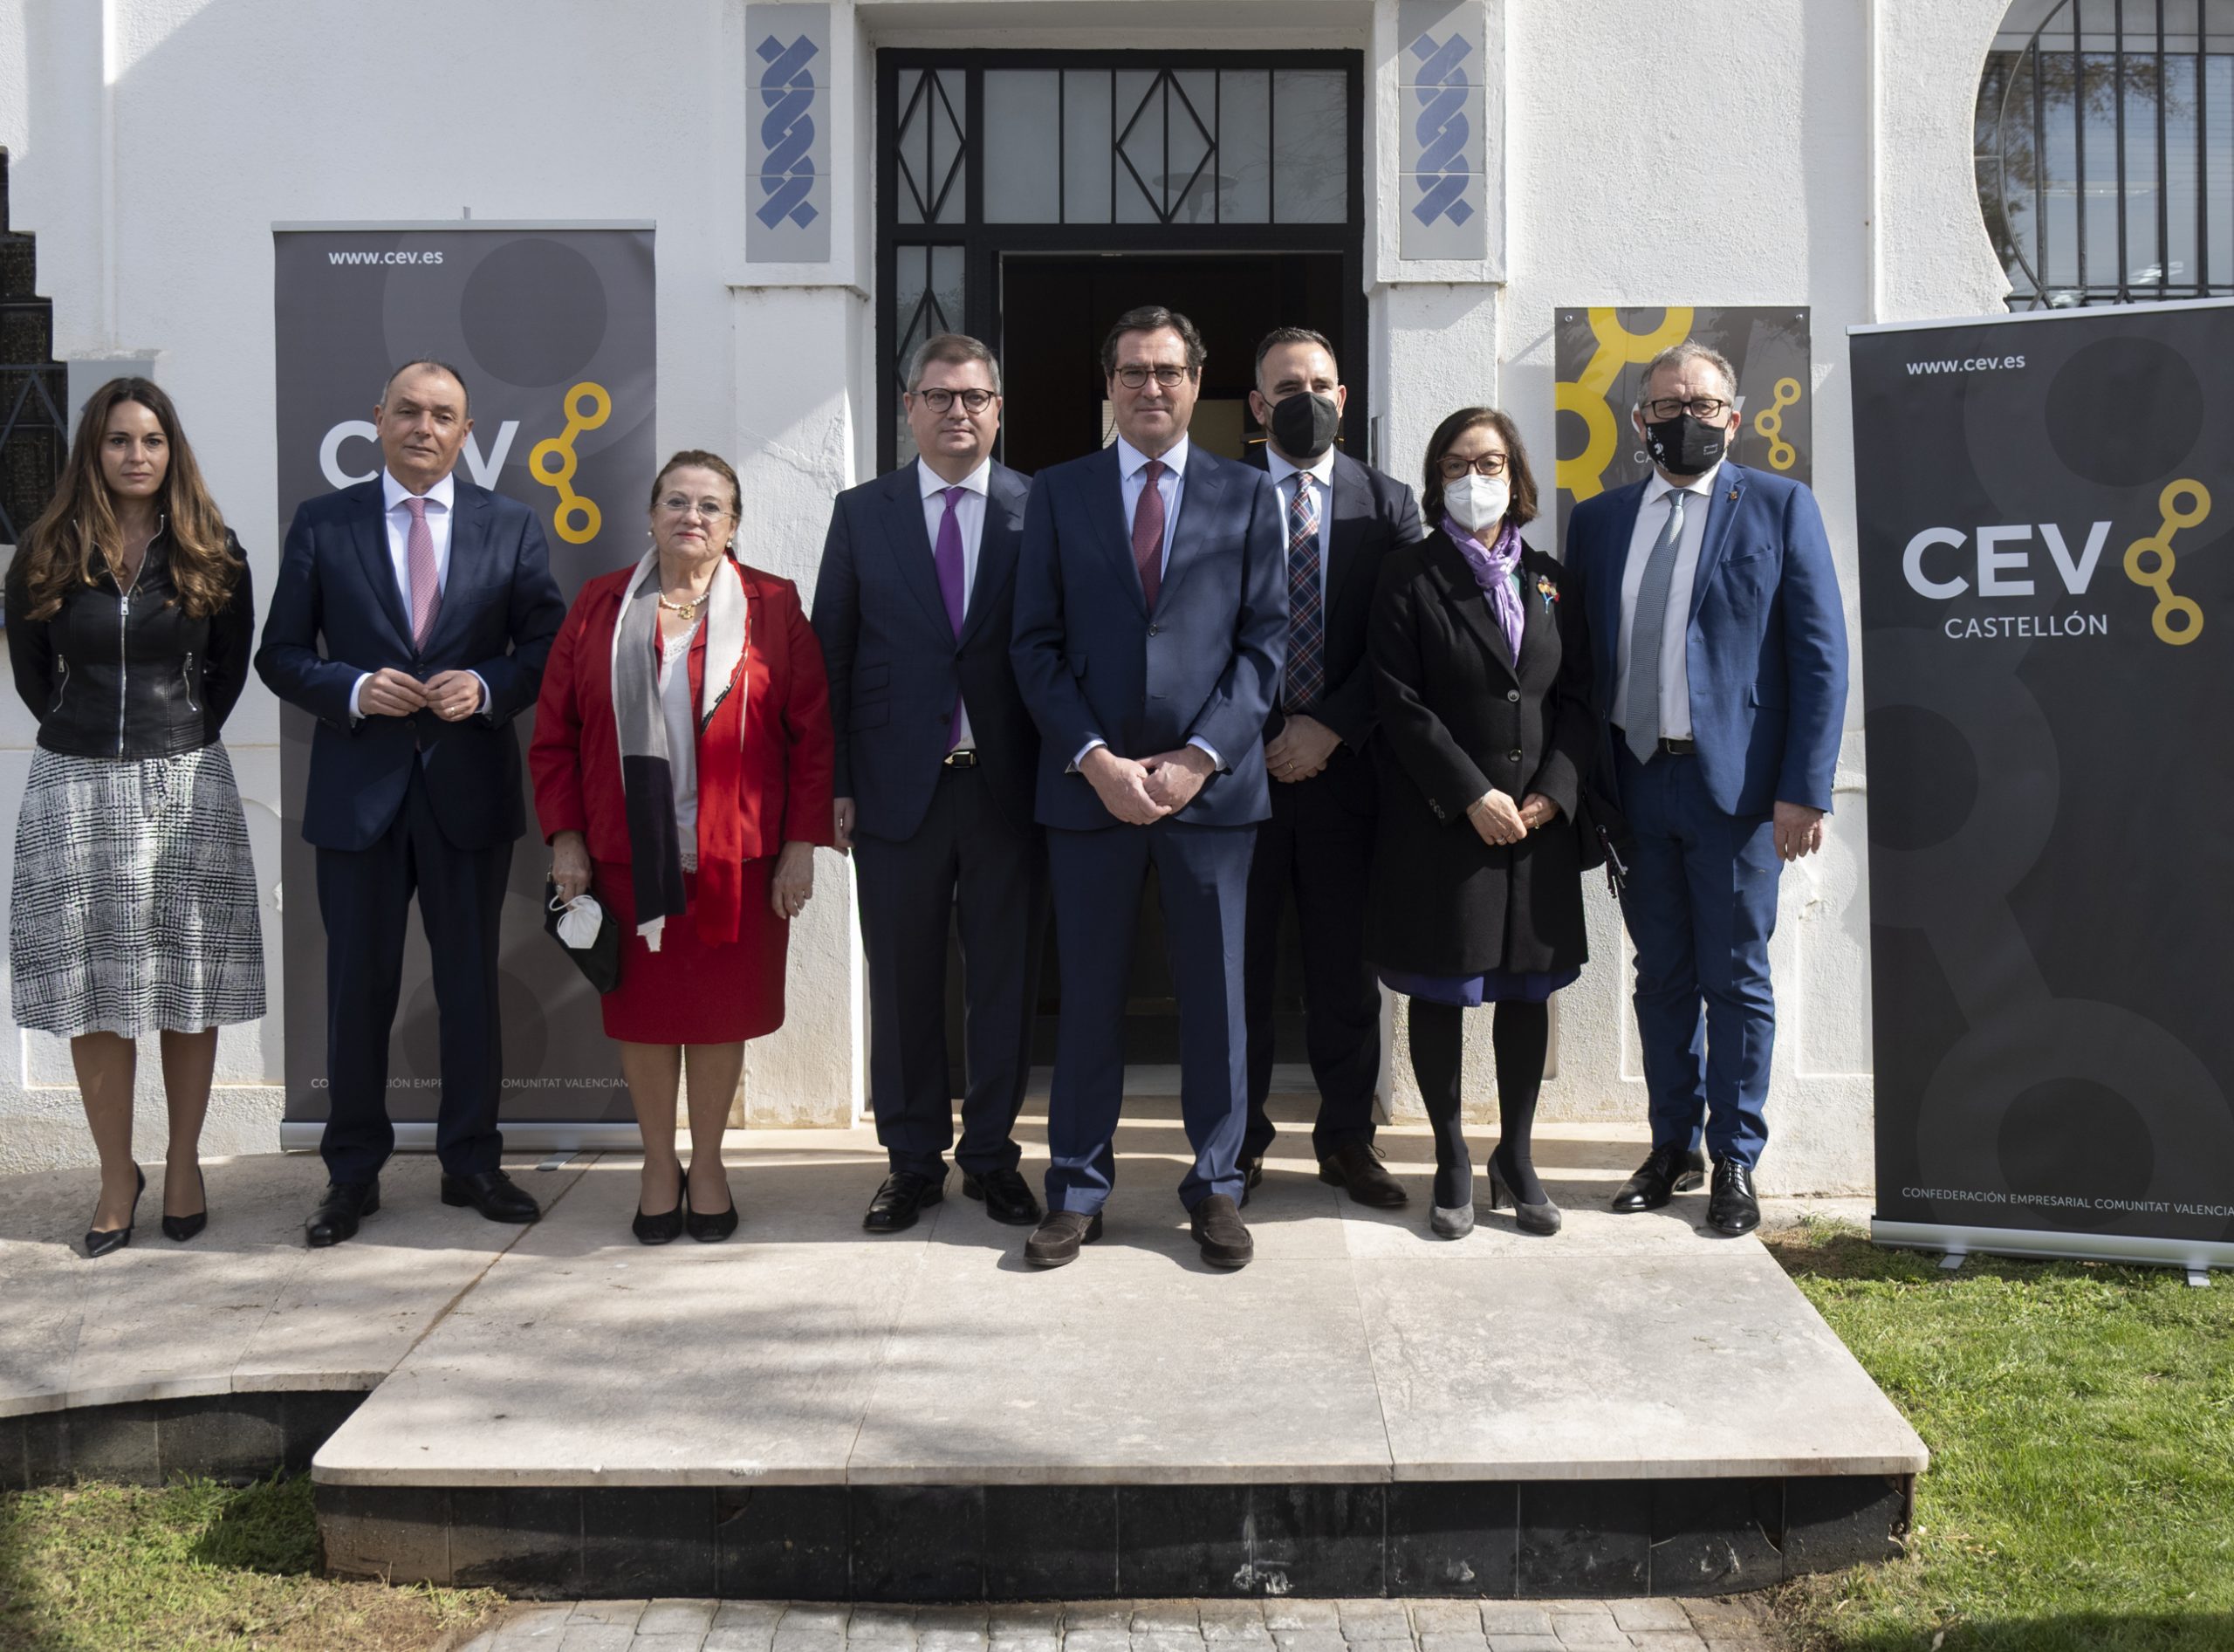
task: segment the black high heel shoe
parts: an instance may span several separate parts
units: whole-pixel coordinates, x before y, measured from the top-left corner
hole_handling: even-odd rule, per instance
[[[1538,1204],[1520,1201],[1514,1193],[1503,1169],[1504,1159],[1502,1145],[1489,1159],[1488,1172],[1490,1187],[1490,1207],[1493,1212],[1507,1202],[1512,1205],[1518,1227],[1524,1232],[1546,1237],[1559,1232],[1562,1224],[1561,1209],[1548,1199]]]
[[[683,1184],[682,1206],[684,1215],[684,1225],[692,1239],[701,1243],[715,1243],[726,1239],[737,1230],[739,1219],[732,1193],[728,1210],[716,1214],[702,1215],[690,1209],[689,1199],[689,1174],[686,1170]]]
[[[205,1229],[208,1218],[206,1181],[197,1162],[196,1168],[197,1185],[201,1188],[202,1210],[190,1215],[175,1217],[167,1214],[161,1218],[161,1228],[165,1237],[175,1242],[188,1242]]]
[[[632,1224],[632,1231],[639,1242],[648,1246],[671,1243],[683,1230],[687,1194],[687,1176],[679,1182],[675,1205],[667,1212],[647,1216],[639,1204]]]
[[[97,1258],[109,1254],[129,1244],[136,1222],[136,1206],[145,1189],[144,1172],[134,1167],[138,1184],[135,1191],[132,1220],[120,1229],[110,1230],[88,1229],[85,1236],[86,1254],[90,1258]]]

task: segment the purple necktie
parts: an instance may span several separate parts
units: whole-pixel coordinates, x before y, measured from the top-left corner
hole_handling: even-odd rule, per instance
[[[935,546],[935,563],[947,616],[957,641],[963,627],[965,610],[964,555],[958,506],[968,490],[958,486],[943,489],[946,502]],[[948,748],[950,752],[959,742],[963,704],[958,694],[949,725]]]

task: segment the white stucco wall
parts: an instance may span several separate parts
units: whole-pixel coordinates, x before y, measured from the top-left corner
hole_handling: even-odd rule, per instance
[[[2004,286],[1979,224],[1970,163],[1970,104],[2002,0],[1696,0],[1677,16],[1608,0],[1490,3],[1492,156],[1503,201],[1483,264],[1407,266],[1396,256],[1395,0],[928,0],[837,8],[838,234],[830,266],[772,271],[744,264],[745,36],[742,0],[677,0],[623,8],[596,0],[488,0],[444,10],[438,30],[414,38],[387,9],[318,0],[8,0],[0,3],[0,143],[10,151],[13,227],[34,232],[59,356],[110,358],[146,351],[180,402],[206,470],[267,589],[276,564],[270,224],[284,220],[654,218],[658,225],[661,449],[702,444],[735,455],[745,484],[749,554],[810,588],[831,495],[874,465],[871,88],[877,46],[1347,47],[1367,52],[1372,393],[1385,463],[1408,476],[1434,421],[1463,401],[1510,407],[1547,471],[1553,447],[1552,316],[1560,304],[1804,303],[1813,309],[1817,483],[1851,592],[1854,483],[1847,463],[1844,329],[1850,322],[1993,309]],[[1830,850],[1788,877],[1776,956],[1783,1015],[1765,1184],[1792,1189],[1866,1186],[1869,1121],[1864,781],[1855,694]],[[858,1105],[859,972],[843,865],[823,856],[820,900],[794,934],[790,1025],[749,1053],[747,1115],[756,1121],[843,1121]],[[1617,916],[1593,895],[1593,970],[1561,1003],[1553,1115],[1630,1118],[1643,1110]],[[0,1078],[0,1170],[86,1156],[65,1050],[35,1037]],[[275,1137],[280,1046],[277,1021],[226,1035],[210,1151],[268,1149]],[[267,890],[267,945],[278,978],[277,706],[255,683],[229,729]],[[0,817],[13,819],[33,730],[13,702],[0,707]],[[1486,1037],[1475,1063],[1488,1106]]]

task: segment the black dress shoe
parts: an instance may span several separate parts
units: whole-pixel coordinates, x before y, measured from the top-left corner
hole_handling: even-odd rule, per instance
[[[135,1168],[136,1183],[132,1217],[121,1229],[100,1230],[89,1227],[85,1236],[86,1254],[90,1258],[98,1258],[124,1248],[129,1244],[136,1223],[136,1206],[145,1189],[144,1173]]]
[[[1639,1213],[1665,1207],[1674,1193],[1692,1191],[1703,1184],[1707,1167],[1703,1155],[1696,1150],[1686,1151],[1673,1145],[1655,1146],[1641,1166],[1615,1195],[1609,1207],[1616,1213]]]
[[[1395,1208],[1408,1203],[1408,1195],[1401,1184],[1385,1169],[1372,1146],[1360,1141],[1338,1147],[1319,1162],[1319,1179],[1323,1182],[1346,1189],[1353,1202],[1373,1208]]]
[[[1237,1202],[1237,1207],[1245,1207],[1249,1202],[1251,1192],[1261,1183],[1263,1177],[1262,1158],[1245,1158],[1238,1161],[1237,1167],[1242,1177],[1243,1188]]]
[[[471,1206],[490,1221],[517,1224],[532,1224],[539,1218],[540,1210],[536,1201],[499,1169],[459,1176],[446,1174],[441,1178],[440,1195],[443,1204],[458,1207]]]
[[[307,1243],[311,1248],[328,1247],[355,1237],[361,1220],[380,1209],[378,1177],[365,1182],[330,1182],[305,1227]]]
[[[874,1232],[896,1232],[914,1226],[922,1208],[940,1203],[943,1196],[944,1176],[935,1178],[912,1172],[900,1171],[890,1174],[879,1188],[863,1219],[864,1229]]]
[[[1716,1163],[1708,1214],[1708,1226],[1715,1232],[1728,1237],[1738,1237],[1754,1230],[1760,1224],[1760,1211],[1751,1174],[1751,1167],[1730,1159],[1722,1159]]]
[[[962,1186],[965,1196],[983,1202],[988,1215],[997,1222],[1011,1225],[1036,1225],[1043,1216],[1042,1209],[1025,1179],[1013,1168],[989,1171],[982,1177],[964,1172]]]
[[[166,1214],[161,1219],[161,1232],[174,1242],[186,1242],[197,1236],[206,1227],[208,1217],[206,1183],[197,1164],[197,1184],[201,1188],[202,1210],[187,1216],[175,1217]]]
[[[1204,1260],[1215,1266],[1234,1270],[1245,1265],[1253,1258],[1253,1239],[1241,1220],[1236,1203],[1224,1196],[1210,1195],[1197,1203],[1191,1214],[1191,1230]]]
[[[1046,1216],[1027,1242],[1024,1251],[1025,1262],[1035,1267],[1052,1268],[1066,1265],[1076,1258],[1082,1244],[1100,1239],[1104,1228],[1100,1213],[1087,1214],[1072,1211],[1054,1211]]]

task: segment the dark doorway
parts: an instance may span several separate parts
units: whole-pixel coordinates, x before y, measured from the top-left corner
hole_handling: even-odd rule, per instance
[[[1098,359],[1102,339],[1117,316],[1144,304],[1159,304],[1189,317],[1203,336],[1207,358],[1191,437],[1208,449],[1235,459],[1263,435],[1246,410],[1257,342],[1274,326],[1300,326],[1323,332],[1340,347],[1344,334],[1343,260],[1340,254],[1291,252],[1272,254],[1007,256],[1001,261],[1001,343],[1008,407],[1017,415],[1004,431],[1004,463],[1028,473],[1092,451],[1106,442],[1105,386]]]

